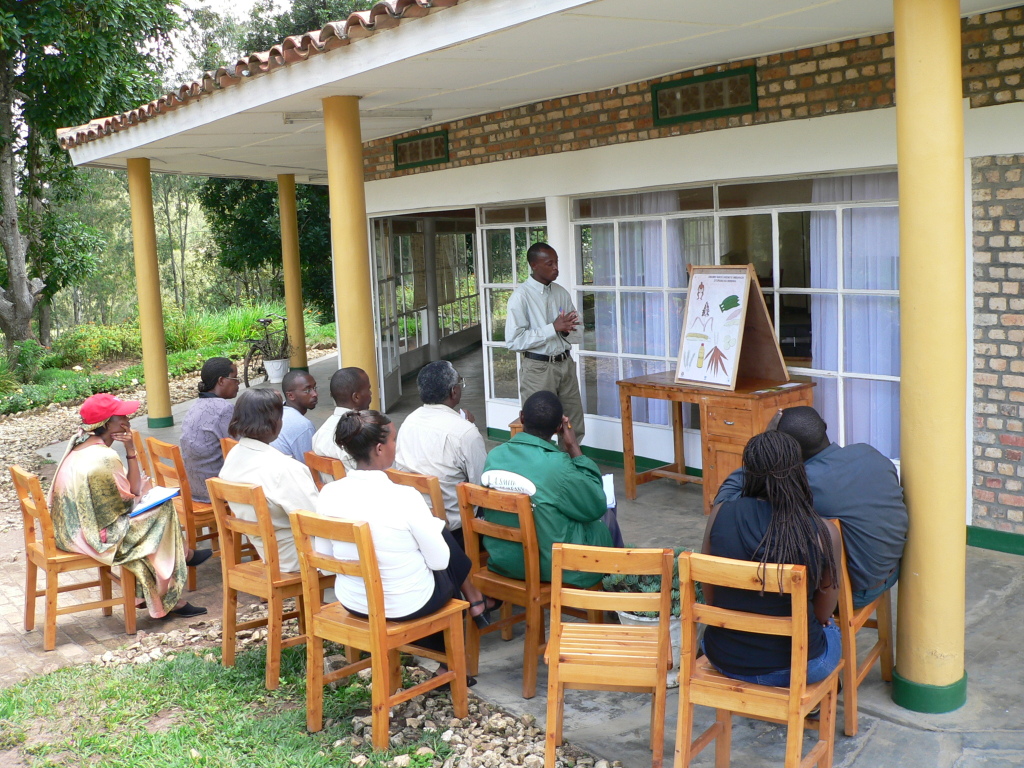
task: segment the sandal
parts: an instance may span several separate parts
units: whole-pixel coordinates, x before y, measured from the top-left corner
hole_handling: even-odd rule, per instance
[[[192,567],[197,566],[203,563],[213,555],[213,551],[210,549],[204,549],[202,550],[193,550],[193,554],[188,558],[186,559],[185,563],[187,567]]]
[[[486,604],[486,599],[470,603],[470,610],[474,607],[483,605],[484,609],[481,613],[474,615],[471,612],[470,617],[479,629],[484,629],[491,625],[492,621],[489,615],[489,610]]]
[[[173,617],[181,617],[190,618],[206,614],[208,612],[205,607],[195,606],[188,602],[180,608],[176,608],[169,610],[161,620],[167,620]]]

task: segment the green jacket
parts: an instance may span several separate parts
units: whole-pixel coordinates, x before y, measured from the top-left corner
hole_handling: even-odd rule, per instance
[[[571,458],[551,442],[520,432],[508,442],[497,447],[489,453],[483,470],[503,470],[523,476],[537,487],[532,497],[533,512],[540,555],[540,576],[543,581],[551,581],[551,545],[556,542],[611,547],[612,539],[608,528],[601,520],[607,509],[601,474],[596,464],[586,457]],[[490,555],[487,567],[496,573],[512,578],[523,579],[525,575],[522,547],[518,544],[484,536],[484,544]],[[600,582],[602,575],[575,572],[566,574],[564,581],[568,586],[588,587]],[[514,524],[515,517],[507,513],[485,510],[484,520],[501,524]]]

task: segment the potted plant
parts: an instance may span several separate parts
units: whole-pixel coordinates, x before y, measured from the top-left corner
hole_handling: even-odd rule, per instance
[[[670,627],[673,657],[673,667],[668,674],[668,687],[678,686],[678,677],[681,640],[681,595],[678,570],[678,557],[682,552],[693,551],[688,547],[679,547],[674,549],[673,560],[673,581],[671,591],[671,607],[672,615]],[[641,593],[658,592],[661,588],[660,575],[609,574],[602,579],[603,589],[608,592]],[[658,621],[658,612],[631,612],[617,611],[620,624],[638,626],[651,626]],[[702,591],[698,583],[697,588],[697,597],[700,602],[704,602]]]

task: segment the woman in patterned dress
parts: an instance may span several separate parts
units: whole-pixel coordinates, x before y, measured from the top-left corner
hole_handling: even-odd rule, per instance
[[[61,550],[85,554],[104,564],[123,566],[136,577],[140,607],[146,606],[151,617],[159,619],[174,616],[194,617],[208,612],[179,598],[186,585],[186,568],[209,559],[210,550],[186,551],[177,515],[170,501],[134,517],[129,515],[135,502],[151,487],[150,480],[142,474],[135,451],[128,416],[138,409],[139,401],[125,401],[105,393],[91,396],[81,405],[80,414],[83,423],[58,466],[49,494],[49,502],[57,547]],[[119,456],[111,447],[115,441],[125,445],[128,467],[126,471]]]

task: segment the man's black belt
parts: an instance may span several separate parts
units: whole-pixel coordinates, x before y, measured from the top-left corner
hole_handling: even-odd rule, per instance
[[[570,357],[570,351],[566,351],[557,355],[546,355],[530,352],[524,352],[523,355],[528,359],[553,363],[560,362]]]

